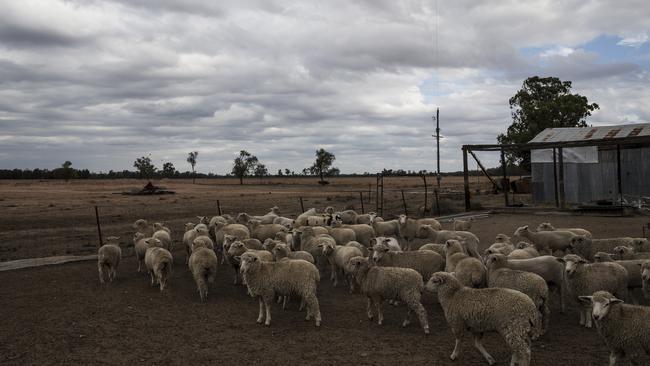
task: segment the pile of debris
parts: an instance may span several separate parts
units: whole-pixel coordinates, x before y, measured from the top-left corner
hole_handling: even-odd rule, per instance
[[[173,191],[167,190],[163,187],[156,186],[149,182],[141,189],[133,189],[128,192],[123,192],[120,194],[127,195],[153,195],[172,194],[176,193]]]

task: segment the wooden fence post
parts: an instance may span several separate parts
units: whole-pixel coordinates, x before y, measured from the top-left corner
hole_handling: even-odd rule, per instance
[[[363,215],[365,212],[364,207],[363,196],[363,192],[361,191],[359,193],[360,197],[361,209]]]
[[[302,197],[299,197],[301,209],[303,214],[305,211],[304,206],[303,199]]]
[[[102,234],[101,229],[99,215],[98,210],[98,206],[94,206],[95,213],[96,217],[96,222],[98,233],[99,239],[99,243],[98,248],[102,246],[103,244]]]
[[[220,216],[222,215],[222,211],[220,206],[220,202],[221,201],[217,200],[217,204],[218,214]]]
[[[402,190],[401,189],[402,202],[403,200],[404,213],[407,217],[408,216],[407,207],[405,199],[404,191]]]

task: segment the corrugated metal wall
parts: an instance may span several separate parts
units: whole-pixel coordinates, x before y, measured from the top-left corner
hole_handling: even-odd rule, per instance
[[[599,150],[599,163],[588,164],[564,163],[565,189],[565,197],[567,203],[586,203],[598,200],[616,200],[618,195],[617,180],[616,149],[609,150]],[[621,149],[622,186],[624,195],[641,196],[650,196],[650,148]],[[533,163],[532,168],[532,189],[533,203],[555,203],[553,163]]]

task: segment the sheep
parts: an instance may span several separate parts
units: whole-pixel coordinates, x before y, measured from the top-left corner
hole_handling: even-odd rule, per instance
[[[356,216],[355,224],[362,224],[371,225],[373,217],[377,215],[375,214],[377,213],[371,212],[367,214],[360,214]]]
[[[615,365],[619,358],[629,356],[632,364],[636,364],[635,360],[642,351],[650,355],[650,331],[650,307],[624,304],[622,300],[617,298],[607,291],[598,291],[589,296],[579,296],[580,301],[593,308],[592,313],[598,332],[605,342],[610,351],[609,365]]]
[[[279,243],[272,249],[272,253],[276,262],[285,258],[292,259],[299,259],[307,261],[314,264],[314,259],[312,255],[305,251],[291,251],[287,244]]]
[[[273,239],[278,232],[287,232],[287,228],[279,224],[262,224],[258,221],[251,221],[251,229],[250,233],[251,237],[255,238],[263,242],[268,238]]]
[[[423,288],[423,282],[422,277],[417,271],[408,268],[386,267],[381,267],[374,265],[372,261],[367,258],[358,256],[350,259],[349,264],[356,281],[359,284],[360,290],[367,298],[367,316],[371,321],[373,318],[372,305],[376,307],[378,324],[382,325],[384,319],[381,307],[382,299],[394,299],[398,298],[406,304],[408,308],[407,314],[401,326],[406,327],[410,322],[411,311],[416,313],[425,334],[430,334],[426,310],[421,303],[421,295]]]
[[[625,268],[627,272],[628,276],[628,292],[632,295],[635,288],[642,289],[642,278],[641,274],[640,267],[644,261],[643,259],[631,260],[615,260],[609,253],[599,252],[594,255],[594,260],[599,263],[604,262],[613,262],[619,264]],[[638,300],[634,296],[633,298],[636,304]]]
[[[236,286],[239,282],[240,264],[239,256],[246,252],[255,253],[261,260],[268,261],[273,261],[273,255],[271,252],[264,250],[259,250],[251,249],[247,248],[243,242],[239,241],[235,241],[235,242],[231,244],[228,250],[228,258],[232,266],[235,271],[234,283]]]
[[[542,223],[537,227],[537,231],[566,231],[574,233],[576,235],[580,235],[584,236],[588,238],[592,238],[592,233],[587,230],[580,228],[555,228],[551,223],[545,222],[547,223]]]
[[[650,242],[648,239],[644,238],[634,238],[632,242],[632,246],[635,250],[637,252],[650,252]]]
[[[511,259],[527,259],[537,257],[541,255],[539,253],[533,244],[525,242],[519,242],[516,247],[516,249],[506,256]]]
[[[443,257],[444,259],[446,255],[445,252],[445,244],[429,243],[421,246],[418,250],[422,251],[423,250],[428,250],[433,251],[437,253]]]
[[[273,224],[275,220],[275,218],[279,217],[280,213],[279,207],[275,206],[273,207],[272,207],[268,213],[262,216],[256,216],[248,217],[259,221],[261,222],[259,223],[266,224]]]
[[[456,277],[464,286],[473,287],[483,287],[486,282],[486,269],[482,262],[478,259],[470,256],[465,253],[460,242],[456,240],[451,239],[446,242],[445,272],[456,272]]]
[[[515,250],[515,246],[513,244],[509,243],[494,243],[488,247],[484,252],[484,256],[488,256],[492,254],[499,254],[508,255],[513,251]]]
[[[495,361],[482,345],[483,333],[491,331],[498,332],[512,351],[511,364],[529,365],[531,355],[530,344],[531,338],[536,339],[541,333],[541,320],[536,307],[532,300],[521,292],[509,289],[497,288],[476,289],[464,287],[451,273],[438,272],[431,277],[425,286],[426,290],[437,293],[448,324],[455,338],[455,346],[450,358],[454,360],[458,359],[460,340],[466,331],[471,331],[475,346],[491,366]]]
[[[430,225],[426,224],[420,226],[417,231],[416,237],[429,239],[431,242],[441,244],[450,239],[459,239],[463,244],[465,251],[471,256],[475,258],[481,258],[478,250],[479,240],[473,233],[465,231],[436,230]]]
[[[338,212],[334,214],[334,220],[342,222],[342,223],[347,225],[356,224],[357,222],[357,218],[358,214],[355,211],[351,210],[345,210],[347,211]]]
[[[642,281],[642,288],[644,296],[646,299],[650,300],[650,260],[645,260],[641,263],[640,268],[641,275]]]
[[[185,263],[188,264],[189,262],[189,258],[191,254],[191,250],[195,237],[209,235],[209,233],[201,227],[197,228],[194,227],[184,233],[182,241],[186,250],[186,259]]]
[[[313,315],[317,328],[321,323],[321,315],[317,295],[317,287],[320,280],[319,271],[313,264],[303,260],[286,260],[275,262],[266,262],[261,259],[258,253],[246,252],[239,257],[241,262],[240,272],[245,279],[250,295],[259,299],[259,312],[257,323],[263,323],[268,327],[271,323],[271,305],[277,294],[287,296],[294,294],[299,295],[307,305],[307,313],[306,320],[310,320]]]
[[[200,224],[206,225],[206,228],[209,224],[210,220],[207,216],[196,216],[199,221],[199,225]]]
[[[598,252],[604,252],[609,253],[613,252],[615,247],[622,245],[631,246],[633,239],[625,237],[621,238],[591,239],[581,235],[571,238],[570,245],[570,250],[573,254],[577,254],[588,260],[593,261],[594,255]]]
[[[307,226],[328,226],[331,222],[331,217],[329,216],[318,215],[316,216],[311,216],[307,218]]]
[[[235,236],[226,234],[224,237],[223,252],[224,250],[224,259],[226,256],[231,244],[239,240],[249,249],[261,250],[265,249],[263,244],[258,240],[253,238],[249,238],[240,240]]]
[[[105,285],[106,281],[111,282],[117,277],[117,272],[121,258],[121,249],[118,244],[113,244],[111,240],[111,243],[105,244],[100,247],[98,251],[98,272],[100,284]]]
[[[344,270],[351,258],[359,256],[363,256],[361,250],[352,246],[343,246],[330,242],[324,242],[318,245],[322,250],[323,255],[326,257],[330,265],[331,271],[330,279],[335,287],[338,285],[338,273]],[[352,281],[346,276],[347,281],[350,285],[350,291],[353,292],[353,286]]]
[[[599,290],[609,291],[621,298],[627,298],[627,289],[628,277],[627,272],[624,267],[616,263],[610,262],[589,264],[586,260],[579,256],[574,254],[568,254],[561,258],[556,259],[565,265],[565,281],[570,294],[577,303],[580,310],[580,324],[588,328],[592,328],[592,321],[589,307],[579,301],[579,296],[587,296]]]
[[[356,234],[353,229],[347,228],[337,227],[339,228],[328,228],[328,234],[333,237],[338,245],[345,245],[351,241],[356,241]]]
[[[192,251],[193,253],[194,248],[202,247],[210,249],[214,252],[214,244],[212,240],[209,236],[205,235],[200,235],[195,238],[192,243]]]
[[[421,275],[423,279],[428,279],[432,273],[443,270],[445,261],[438,253],[431,251],[417,251],[403,252],[391,251],[388,246],[382,243],[377,243],[373,248],[372,260],[379,266],[388,267],[393,267],[410,268],[415,270]]]
[[[369,253],[369,252],[368,248],[356,241],[351,241],[346,244],[345,245],[345,246],[354,247],[358,248],[362,253],[363,258],[364,257],[368,257]]]
[[[646,252],[636,253],[632,247],[624,246],[616,246],[613,251],[619,259],[624,260],[629,260],[650,259],[650,252]]]
[[[223,263],[225,259],[225,254],[227,250],[223,248],[225,235],[230,235],[234,236],[239,240],[243,240],[247,239],[251,237],[251,233],[247,226],[240,224],[227,224],[217,223],[214,229],[215,243],[215,247],[217,254],[221,254],[222,262]]]
[[[458,219],[454,219],[453,222],[453,230],[456,231],[469,231],[471,228],[474,219],[471,217],[466,220]]]
[[[272,223],[281,225],[287,228],[288,229],[292,229],[294,224],[294,219],[290,219],[290,218],[278,216],[278,217],[275,218]]]
[[[151,285],[153,286],[159,283],[161,293],[167,285],[167,282],[172,270],[173,260],[172,254],[166,249],[161,247],[162,243],[159,239],[151,238],[146,241],[148,247],[145,256],[145,264],[151,277]]]
[[[387,246],[388,246],[390,250],[395,251],[402,251],[402,250],[397,239],[390,237],[385,237],[380,236],[373,238],[370,243],[372,248],[373,247],[378,243],[382,243]]]
[[[421,219],[417,220],[409,218],[405,215],[400,215],[398,219],[399,236],[406,241],[406,250],[410,250],[411,241],[417,237],[417,231],[421,225],[430,225],[435,230],[441,230],[441,225],[437,220],[433,219]]]
[[[206,241],[201,241],[200,238],[196,238],[194,243],[189,261],[189,267],[195,281],[202,302],[207,301],[208,289],[209,284],[214,282],[218,265],[218,260],[213,250],[200,245]]]
[[[163,229],[157,231],[151,236],[161,241],[162,245],[162,247],[170,251],[172,250],[172,240],[169,232]]]
[[[387,237],[390,236],[395,237],[399,236],[399,225],[397,220],[384,221],[380,221],[381,217],[380,217],[373,213],[371,216],[370,224],[373,228],[377,236],[383,236]]]
[[[340,223],[342,222],[336,221],[332,221],[332,227],[337,228],[347,228],[351,229],[355,232],[356,240],[360,243],[368,247],[370,246],[371,239],[375,237],[375,233],[373,228],[369,225],[365,224],[360,224],[344,225]]]
[[[148,239],[145,234],[140,232],[136,232],[133,239],[134,245],[134,250],[138,263],[138,267],[137,272],[140,272],[145,265],[144,260],[146,252],[147,246],[146,240]]]
[[[299,215],[294,222],[294,228],[298,228],[303,226],[307,226],[307,221],[309,217],[313,216],[317,216],[318,214],[315,208],[311,208]]]
[[[546,255],[528,259],[516,259],[506,258],[505,267],[515,270],[527,271],[538,275],[544,279],[547,283],[555,286],[560,291],[561,311],[564,314],[566,307],[565,308],[566,287],[564,280],[564,265],[560,262],[558,262],[556,257]]]
[[[529,296],[539,311],[542,319],[542,334],[544,334],[548,328],[550,318],[549,301],[549,292],[547,282],[540,276],[531,272],[515,270],[506,267],[507,258],[502,254],[491,254],[486,260],[487,270],[487,283],[489,287],[496,287],[507,288],[519,291]]]
[[[533,232],[529,230],[528,226],[524,226],[518,228],[513,235],[529,239],[534,244],[536,249],[540,252],[547,252],[552,255],[555,250],[565,251],[570,245],[571,238],[576,236],[574,233],[566,231],[549,231]]]
[[[146,237],[150,237],[152,236],[154,231],[150,225],[149,227],[148,221],[144,219],[139,219],[134,222],[134,223],[132,227],[137,230],[137,232],[143,233]]]
[[[171,229],[163,224],[164,223],[157,222],[153,224],[153,228],[154,232],[161,230],[163,230],[167,232],[167,233],[171,235]]]
[[[187,222],[184,226],[184,232],[186,232],[193,229],[195,226],[195,224],[191,222]]]
[[[496,243],[510,243],[511,245],[511,238],[505,234],[497,234],[494,241]]]

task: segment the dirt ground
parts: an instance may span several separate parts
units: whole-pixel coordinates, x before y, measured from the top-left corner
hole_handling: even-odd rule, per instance
[[[232,363],[334,365],[338,364],[391,365],[407,363],[418,365],[486,365],[469,338],[465,339],[459,361],[449,361],[453,342],[440,307],[427,295],[424,299],[432,331],[431,335],[425,336],[416,322],[406,328],[400,327],[405,308],[384,305],[385,323],[382,327],[366,319],[365,300],[360,294],[349,294],[344,287],[333,288],[326,274],[318,287],[323,322],[320,328],[304,320],[304,312],[297,312],[297,303],[284,311],[275,305],[272,326],[266,327],[255,324],[258,308],[257,301],[247,296],[243,287],[232,285],[232,269],[221,267],[206,304],[200,303],[193,281],[183,265],[185,257],[179,247],[174,253],[175,265],[169,288],[163,293],[150,286],[148,276],[136,272],[137,264],[129,254],[128,238],[123,240],[125,254],[117,282],[104,289],[98,284],[96,262],[84,262],[12,271],[0,272],[0,307],[4,316],[0,334],[0,365],[93,364],[119,365],[130,364],[157,365]],[[300,184],[269,187],[266,200],[257,186],[240,188],[232,185],[194,187],[179,183],[163,184],[180,192],[174,196],[129,198],[109,193],[136,186],[132,181],[80,185],[72,189],[69,185],[47,182],[22,185],[18,182],[0,184],[2,212],[0,219],[0,242],[11,241],[11,246],[1,244],[3,260],[55,253],[85,254],[95,251],[96,234],[90,204],[101,205],[103,234],[131,238],[133,217],[143,217],[171,222],[176,239],[180,239],[180,225],[197,214],[214,214],[216,198],[222,200],[223,211],[236,212],[247,207],[268,208],[270,203],[293,200],[292,212],[299,210],[295,197],[302,194],[310,204],[342,206],[344,194],[333,194],[342,187],[317,188],[308,192]],[[540,340],[533,343],[532,365],[605,364],[609,353],[595,331],[577,326],[578,315],[574,306],[565,314],[560,314],[558,294],[553,292],[551,305],[552,317],[548,333]],[[647,217],[615,217],[573,216],[542,214],[496,214],[477,221],[473,229],[486,247],[498,232],[512,234],[518,226],[549,221],[561,226],[582,227],[591,230],[596,237],[641,236],[641,225],[649,221]],[[485,346],[500,364],[508,364],[509,354],[498,334],[486,335]],[[34,229],[23,249],[14,239]],[[650,365],[650,358],[646,357],[639,362]],[[350,184],[349,191],[360,188]]]

